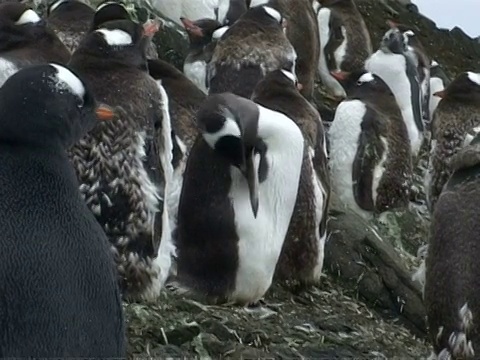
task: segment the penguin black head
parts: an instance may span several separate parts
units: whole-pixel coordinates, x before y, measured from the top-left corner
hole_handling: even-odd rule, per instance
[[[119,63],[125,64],[146,70],[146,49],[149,39],[159,30],[159,23],[154,21],[148,21],[142,25],[130,20],[113,20],[104,23],[97,29],[87,35],[80,47],[81,50],[97,57],[115,61]]]
[[[356,97],[369,96],[382,97],[388,94],[389,95],[393,96],[393,94],[388,86],[380,77],[365,70],[361,69],[352,72],[336,71],[331,72],[331,74],[342,86],[345,90],[348,97]]]
[[[452,100],[457,101],[472,102],[480,104],[480,73],[469,72],[465,72],[456,77],[444,90],[434,93],[433,95],[441,98],[444,100]]]
[[[92,31],[99,28],[103,23],[114,20],[132,20],[130,15],[124,3],[116,1],[111,0],[107,0],[100,3],[96,8],[91,28],[91,32]]]
[[[215,10],[217,20],[222,24],[231,25],[247,11],[248,7],[246,0],[219,0],[219,6]]]
[[[23,144],[32,146],[51,147],[61,146],[67,148],[80,139],[95,125],[96,119],[105,120],[111,120],[114,116],[113,110],[107,106],[96,104],[92,94],[81,79],[70,69],[62,65],[52,63],[28,67],[21,70],[10,77],[0,89],[0,116],[2,120],[0,124],[0,141],[7,142],[11,144]]]
[[[396,54],[400,54],[404,53],[407,49],[408,41],[408,36],[402,33],[396,25],[396,24],[392,22],[388,22],[390,28],[384,35],[381,41],[380,48],[385,52],[390,52]]]
[[[92,7],[82,1],[78,0],[55,0],[48,5],[47,12],[47,17],[51,17],[58,14],[71,13],[86,15],[90,16],[94,16],[94,11]]]
[[[287,25],[287,21],[282,15],[279,11],[270,6],[266,5],[257,5],[258,1],[252,0],[249,10],[245,13],[245,17],[263,24],[266,25],[281,26],[285,32]],[[259,0],[261,4],[266,2],[262,0]]]
[[[225,158],[234,166],[238,168],[246,179],[248,184],[252,209],[255,217],[258,210],[258,188],[259,176],[258,166],[254,160],[257,145],[259,144],[258,133],[258,121],[259,113],[258,106],[253,102],[249,100],[230,93],[216,94],[210,95],[197,113],[197,122],[202,131],[203,137],[207,144],[216,152]]]
[[[292,90],[296,90],[301,91],[303,87],[301,83],[298,82],[298,79],[294,73],[289,69],[281,69],[275,70],[267,73],[262,81],[264,84],[268,83],[270,87],[274,86],[280,88]]]
[[[216,20],[210,19],[201,19],[194,22],[186,18],[180,18],[180,19],[188,35],[190,44],[193,47],[203,47],[207,45],[212,42],[214,32],[223,26]]]

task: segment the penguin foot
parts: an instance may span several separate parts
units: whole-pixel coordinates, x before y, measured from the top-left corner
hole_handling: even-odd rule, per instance
[[[258,318],[259,319],[264,319],[277,314],[277,311],[272,310],[263,300],[259,300],[259,301],[250,304],[244,307],[244,311]]]

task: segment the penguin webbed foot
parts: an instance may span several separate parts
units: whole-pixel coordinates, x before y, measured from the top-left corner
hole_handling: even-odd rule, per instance
[[[277,314],[277,311],[275,310],[270,306],[262,299],[259,300],[248,304],[242,309],[246,312],[261,319],[265,319],[266,318]]]

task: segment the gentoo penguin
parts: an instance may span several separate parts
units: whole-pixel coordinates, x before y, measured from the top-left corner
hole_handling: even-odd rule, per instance
[[[438,63],[433,59],[430,65],[430,89],[429,110],[431,121],[433,118],[433,114],[439,103],[441,99],[437,96],[432,95],[445,89],[445,87],[449,85],[451,81],[449,77],[445,73]]]
[[[420,86],[422,94],[422,112],[424,121],[430,122],[431,116],[429,112],[430,86],[430,64],[431,62],[422,44],[413,30],[406,25],[398,24],[390,20],[387,22],[390,27],[396,27],[406,36],[407,48],[406,54],[412,58],[417,67],[417,70],[419,77]]]
[[[184,74],[201,90],[206,94],[208,93],[206,75],[207,77],[207,65],[211,60],[217,39],[212,37],[217,30],[222,28],[222,26],[218,21],[211,19],[201,19],[193,22],[189,19],[181,17],[181,21],[188,35],[189,41],[189,50],[184,62],[183,69]],[[226,31],[222,30],[221,35]],[[227,30],[228,26],[224,29]]]
[[[210,62],[207,69],[207,77],[210,94],[228,91],[240,96],[249,98],[252,94],[256,85],[268,72],[279,69],[288,69],[294,74],[297,56],[295,49],[285,35],[286,22],[280,12],[269,6],[256,6],[251,8],[221,36],[216,45]]]
[[[322,82],[330,93],[337,98],[344,98],[346,95],[345,91],[340,84],[331,74],[332,71],[345,71],[350,72],[363,68],[366,60],[373,52],[369,31],[362,16],[358,10],[354,0],[315,0],[312,5],[317,12],[317,16],[320,45],[320,58],[318,64],[318,69]]]
[[[431,210],[433,210],[435,203],[443,188],[445,183],[450,175],[447,165],[449,158],[464,146],[469,144],[473,138],[480,130],[480,74],[472,72],[463,72],[443,90],[433,94],[442,99],[438,105],[432,124],[432,151],[430,159],[429,173],[430,184],[427,184],[427,201]]]
[[[131,299],[153,299],[157,297],[169,271],[171,246],[167,203],[164,199],[172,172],[171,158],[172,150],[172,140],[168,107],[168,98],[163,87],[148,75],[145,54],[146,38],[156,31],[155,27],[141,25],[129,20],[116,20],[103,23],[100,28],[90,33],[72,55],[70,65],[89,83],[96,98],[112,106],[121,106],[124,110],[119,121],[99,124],[90,134],[75,144],[70,154],[81,183],[80,190],[86,201],[109,237],[118,267],[121,287],[125,297]]]
[[[95,11],[91,6],[80,0],[56,0],[49,5],[47,9],[47,23],[55,32],[60,39],[72,53],[73,52],[90,28]]]
[[[209,303],[232,302],[243,305],[257,302],[269,289],[288,228],[297,196],[304,145],[302,133],[296,124],[283,114],[256,104],[250,100],[228,93],[209,95],[197,115],[197,120],[202,132],[192,148],[187,163],[178,213],[178,224],[174,238],[177,249],[177,275],[173,284],[179,292],[185,292]]]
[[[421,92],[417,68],[411,57],[406,54],[407,50],[407,42],[406,35],[402,34],[398,28],[391,28],[386,32],[381,41],[379,49],[367,59],[365,66],[366,70],[380,77],[388,86],[392,91],[394,95],[402,113],[402,118],[406,125],[409,137],[411,147],[412,157],[416,159],[424,138],[424,124],[422,115],[421,96]]]
[[[103,23],[114,20],[132,20],[131,16],[124,3],[119,1],[111,0],[106,0],[99,3],[95,11],[92,24],[91,23],[90,31],[100,28]],[[147,58],[152,59],[158,59],[158,53],[155,45],[150,36],[149,38],[146,50],[146,54]],[[156,19],[155,22],[156,26],[160,27],[160,23]]]
[[[478,321],[480,317],[480,300],[478,296],[480,271],[479,261],[480,251],[478,244],[480,191],[480,136],[474,142],[450,157],[448,162],[449,176],[435,206],[432,218],[426,265],[426,276],[424,300],[427,315],[430,339],[434,349],[433,359],[476,359],[480,350],[480,329]],[[442,106],[443,99],[438,107]]]
[[[310,100],[313,98],[314,82],[320,54],[320,42],[318,32],[318,26],[315,13],[312,7],[311,0],[299,0],[295,1],[283,0],[250,0],[249,8],[264,5],[270,6],[280,12],[287,22],[286,31],[287,38],[293,46],[298,56],[296,63],[295,71],[299,81],[302,85],[301,94]]]
[[[126,346],[121,298],[112,257],[105,234],[81,198],[76,177],[65,151],[97,123],[96,118],[107,121],[112,119],[114,115],[111,108],[97,104],[83,81],[69,69],[56,63],[26,67],[10,77],[0,89],[0,160],[1,226],[0,283],[0,322],[1,326],[0,353],[2,358],[122,358],[126,356]]]
[[[7,2],[0,5],[0,22],[2,25],[0,29],[0,86],[4,83],[6,79],[20,69],[29,65],[47,63],[52,61],[60,63],[67,63],[70,57],[70,52],[52,30],[47,27],[46,23],[38,14],[25,4],[17,2]]]
[[[202,19],[210,19],[218,21],[222,25],[232,25],[247,9],[245,0],[166,0],[153,0],[152,3],[153,7],[166,17],[172,20],[179,25],[182,25],[181,18],[187,18],[192,21],[196,21]]]
[[[176,226],[176,216],[186,163],[187,158],[195,140],[199,134],[199,129],[194,119],[198,110],[206,99],[206,95],[180,71],[174,66],[162,60],[157,59],[148,61],[149,74],[163,86],[168,97],[169,101],[169,110],[172,132],[173,155],[172,153],[173,176],[170,183],[169,192],[166,197],[168,202],[170,221],[170,227],[172,232]]]
[[[331,181],[334,190],[342,202],[361,216],[368,219],[374,214],[406,206],[409,201],[409,192],[412,174],[411,152],[406,125],[402,120],[401,112],[394,95],[386,83],[378,76],[362,70],[350,73],[340,72],[332,73],[342,84],[347,93],[347,98],[337,107],[334,119],[329,130]]]
[[[282,113],[294,121],[301,130],[304,138],[304,153],[299,184],[297,199],[289,228],[278,264],[277,274],[282,278],[290,280],[294,279],[306,284],[319,281],[323,266],[324,248],[327,234],[326,229],[330,191],[330,185],[327,161],[325,134],[321,119],[319,114],[312,104],[301,95],[298,88],[300,84],[294,74],[287,70],[276,70],[267,74],[263,80],[259,82],[252,97],[256,103],[269,109]]]

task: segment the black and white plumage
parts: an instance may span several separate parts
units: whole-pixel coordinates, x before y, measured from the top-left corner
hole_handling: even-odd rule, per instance
[[[212,302],[231,302],[246,304],[258,301],[270,287],[296,200],[304,146],[302,133],[293,121],[281,113],[270,110],[247,99],[228,93],[209,96],[197,114],[197,119],[202,132],[192,148],[187,164],[179,207],[175,243],[177,247],[177,276],[174,284],[181,292],[188,292]]]
[[[331,180],[333,188],[343,203],[364,218],[369,218],[385,211],[404,207],[408,205],[412,173],[412,163],[410,146],[407,130],[394,95],[388,86],[380,77],[366,71],[362,70],[351,73],[339,72],[332,73],[347,91],[347,99],[336,108],[335,117],[329,130]]]
[[[325,241],[327,236],[327,224],[330,193],[330,184],[327,158],[325,134],[320,115],[310,102],[305,99],[299,91],[300,85],[295,75],[287,70],[277,70],[267,74],[263,80],[259,82],[252,97],[253,101],[269,109],[282,113],[294,121],[301,130],[304,138],[304,153],[301,170],[297,199],[292,217],[277,267],[277,275],[283,279],[292,280],[298,280],[304,284],[315,283],[319,281],[323,266]]]
[[[407,53],[407,35],[403,34],[398,28],[393,27],[384,34],[379,49],[366,60],[365,67],[366,70],[380,77],[388,86],[392,91],[394,95],[402,113],[402,118],[406,125],[410,141],[412,156],[416,158],[423,142],[424,138],[424,129],[425,127],[422,114],[422,95],[417,67],[411,57]]]
[[[433,115],[441,99],[440,97],[434,95],[434,94],[444,90],[451,82],[450,78],[447,76],[439,64],[434,60],[432,60],[430,66],[430,87],[429,110],[431,120],[433,120]]]
[[[0,279],[0,357],[5,358],[121,358],[126,356],[126,343],[120,291],[117,284],[114,264],[105,234],[79,194],[78,182],[65,150],[81,137],[96,124],[95,111],[99,119],[110,120],[114,117],[111,109],[97,105],[91,93],[80,78],[65,67],[58,64],[45,64],[22,69],[7,80],[0,90],[0,159],[1,227]]]
[[[118,268],[121,288],[127,298],[138,298],[151,299],[157,297],[168,275],[171,262],[170,256],[173,251],[170,239],[169,213],[165,199],[172,174],[172,138],[168,107],[168,98],[163,87],[146,72],[147,64],[145,48],[152,29],[128,20],[117,20],[103,23],[100,28],[90,33],[72,56],[70,64],[89,83],[96,98],[113,106],[120,106],[124,110],[120,119],[114,123],[99,124],[91,133],[76,144],[71,151],[71,157],[81,183],[81,191],[88,205],[104,228],[111,242]]]
[[[0,3],[0,86],[4,83],[6,79],[20,69],[29,65],[47,63],[52,61],[64,64],[68,62],[70,56],[70,52],[52,30],[48,28],[45,21],[38,14],[25,4],[17,2]]]

